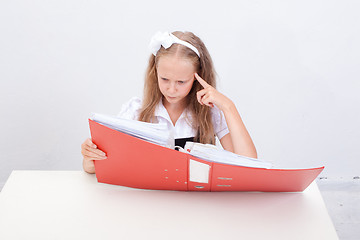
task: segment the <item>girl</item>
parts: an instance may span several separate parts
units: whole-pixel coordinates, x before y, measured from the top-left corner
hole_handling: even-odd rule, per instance
[[[240,155],[257,158],[257,152],[250,136],[243,123],[234,103],[228,98],[216,90],[215,70],[209,53],[203,42],[191,32],[183,32],[178,31],[171,33],[158,33],[154,35],[149,46],[152,53],[150,57],[148,67],[146,71],[143,100],[136,98],[131,99],[128,103],[124,104],[118,116],[146,122],[166,122],[170,130],[174,132],[175,140],[175,145],[184,147],[186,141],[215,144],[215,134],[219,139],[221,144],[224,149]],[[84,170],[89,173],[95,173],[94,160],[104,160],[107,156],[88,138],[82,145],[83,165]]]

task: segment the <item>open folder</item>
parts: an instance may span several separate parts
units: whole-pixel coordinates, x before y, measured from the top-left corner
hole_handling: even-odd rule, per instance
[[[98,182],[135,188],[161,190],[198,191],[255,191],[278,192],[297,192],[302,191],[310,185],[325,167],[305,169],[272,169],[253,167],[246,167],[216,162],[198,158],[188,153],[168,148],[110,128],[109,127],[89,119],[89,123],[92,140],[99,148],[107,154],[107,159],[103,160],[95,161],[95,169]]]

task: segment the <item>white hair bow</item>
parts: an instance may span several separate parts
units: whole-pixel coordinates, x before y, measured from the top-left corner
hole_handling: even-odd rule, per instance
[[[158,51],[161,47],[162,46],[166,49],[170,47],[171,45],[175,43],[183,45],[191,49],[192,50],[200,57],[200,55],[198,51],[194,46],[189,43],[182,40],[181,40],[174,35],[170,33],[166,32],[157,32],[151,39],[149,46],[150,51],[152,52],[155,57]]]

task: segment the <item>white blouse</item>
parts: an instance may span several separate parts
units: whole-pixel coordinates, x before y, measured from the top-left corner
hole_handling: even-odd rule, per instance
[[[186,108],[174,125],[171,120],[169,115],[161,100],[157,106],[154,114],[156,119],[158,123],[167,123],[168,129],[173,132],[175,139],[187,138],[196,137],[196,130],[192,127],[191,122],[192,117],[189,111]],[[123,104],[121,110],[117,116],[128,119],[138,120],[142,104],[142,100],[137,97],[133,97],[127,102]],[[222,112],[215,106],[211,109],[212,116],[212,120],[215,133],[219,140],[227,134],[229,133],[225,118]]]

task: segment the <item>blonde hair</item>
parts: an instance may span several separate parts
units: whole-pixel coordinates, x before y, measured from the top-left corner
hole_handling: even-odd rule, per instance
[[[157,63],[162,56],[175,56],[183,58],[192,62],[197,72],[207,83],[216,88],[216,75],[210,55],[202,40],[191,32],[185,32],[175,31],[172,34],[184,41],[188,42],[198,49],[200,55],[200,59],[197,54],[189,48],[183,45],[175,43],[167,49],[161,47],[156,56],[152,55],[150,56],[148,66],[146,71],[144,87],[144,94],[142,106],[139,117],[139,121],[149,122],[153,122],[155,109],[157,105],[162,98],[162,94],[159,89],[157,75]],[[192,88],[187,96],[187,107],[190,111],[192,115],[192,127],[197,130],[197,134],[194,139],[194,141],[202,143],[208,143],[215,144],[215,137],[212,119],[211,110],[208,106],[202,105],[198,103],[196,93],[203,88],[196,79],[193,84]]]

